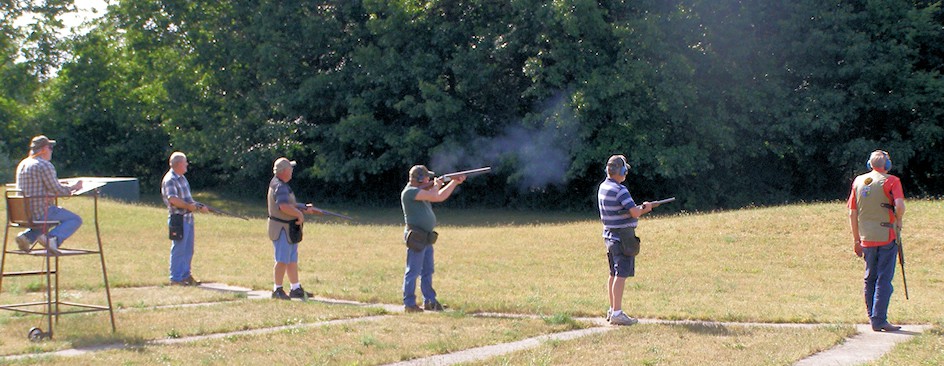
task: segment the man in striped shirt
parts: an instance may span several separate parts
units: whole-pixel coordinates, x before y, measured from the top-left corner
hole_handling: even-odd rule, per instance
[[[635,228],[640,216],[651,211],[659,205],[647,202],[637,206],[626,187],[620,184],[625,181],[630,167],[623,155],[614,155],[608,159],[605,170],[608,177],[599,185],[598,196],[598,206],[601,220],[604,226],[602,235],[606,244],[610,275],[607,285],[610,307],[607,313],[607,320],[613,325],[631,325],[637,323],[636,319],[628,316],[622,310],[622,299],[626,277],[634,277],[635,255],[626,255],[622,248],[622,241],[627,240],[635,240]]]
[[[77,215],[63,208],[56,205],[56,196],[69,196],[82,187],[82,182],[78,181],[71,186],[62,184],[58,180],[55,168],[51,162],[53,148],[56,142],[43,135],[38,135],[31,140],[30,155],[19,163],[16,172],[16,185],[25,197],[35,197],[29,199],[30,214],[35,221],[60,221],[58,225],[47,233],[44,227],[41,233],[30,229],[22,232],[15,238],[20,250],[28,251],[34,242],[38,242],[49,249],[53,253],[58,253],[62,243],[76,231],[82,225],[82,219]]]

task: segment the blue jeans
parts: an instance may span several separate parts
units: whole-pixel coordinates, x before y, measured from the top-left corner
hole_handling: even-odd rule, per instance
[[[61,246],[63,242],[76,232],[82,224],[82,219],[76,214],[57,206],[48,207],[44,218],[40,218],[40,220],[55,221],[61,222],[56,227],[49,231],[47,237],[54,237],[58,240],[57,244]],[[41,230],[27,230],[24,235],[28,238],[30,242],[34,241],[42,234]]]
[[[432,302],[436,302],[436,293],[432,286],[432,276],[434,272],[434,252],[433,245],[427,245],[422,251],[415,251],[407,248],[406,268],[404,277],[403,292],[403,301],[405,306],[412,306],[417,305],[415,291],[417,277],[421,277],[421,283],[420,288],[425,301]]]
[[[867,247],[863,248],[865,262],[864,289],[864,297],[868,313],[872,326],[880,326],[887,323],[887,312],[893,289],[892,281],[894,276],[898,251],[898,245],[894,241],[886,245],[877,247]]]
[[[191,262],[194,252],[194,219],[192,215],[187,215],[184,217],[183,232],[183,238],[180,240],[173,240],[170,255],[170,280],[179,282],[191,276]]]

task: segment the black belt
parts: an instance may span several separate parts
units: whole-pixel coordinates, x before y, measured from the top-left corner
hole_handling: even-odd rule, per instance
[[[298,220],[286,220],[270,216],[267,217],[270,219],[279,222],[289,224],[295,223]]]

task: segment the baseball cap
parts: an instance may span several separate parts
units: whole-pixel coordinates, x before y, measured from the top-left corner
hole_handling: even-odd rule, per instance
[[[52,146],[56,144],[56,141],[50,139],[44,135],[40,135],[35,137],[31,140],[31,144],[30,149],[34,151],[42,148],[48,145]]]
[[[410,168],[409,175],[411,181],[420,181],[424,177],[433,177],[435,174],[435,172],[429,170],[423,165],[416,165]]]
[[[279,157],[281,158],[276,159],[273,166],[273,174],[276,174],[283,170],[287,168],[296,166],[296,161],[291,161],[284,157]]]

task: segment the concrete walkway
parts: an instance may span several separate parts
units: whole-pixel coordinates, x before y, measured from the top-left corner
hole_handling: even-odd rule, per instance
[[[847,339],[844,343],[833,348],[808,357],[795,364],[797,366],[821,366],[825,365],[836,366],[847,366],[863,364],[878,359],[891,350],[896,344],[903,342],[928,329],[928,325],[904,325],[900,331],[894,332],[874,332],[869,325],[856,325],[857,335]]]
[[[897,332],[875,332],[867,325],[856,325],[857,334],[836,347],[811,356],[797,362],[796,366],[828,365],[845,366],[858,365],[878,359],[892,349],[895,345],[923,332],[928,329],[928,325],[907,325]],[[477,361],[536,347],[549,340],[563,341],[617,329],[607,324],[602,317],[575,319],[595,326],[589,328],[539,336],[518,341],[474,348],[447,354],[438,355],[392,364],[397,366],[434,365],[451,365],[464,362]],[[147,341],[144,345],[168,345],[192,342],[209,339],[219,339],[231,336],[272,333],[288,329],[317,327],[383,319],[390,316],[368,316],[356,318],[211,334],[206,335]],[[642,324],[725,326],[799,328],[810,328],[833,325],[829,324],[739,323],[735,322],[681,321],[654,319],[639,319]],[[108,350],[139,347],[139,345],[109,344],[48,352],[0,357],[0,363],[38,357],[56,356],[67,357]],[[245,294],[248,299],[270,299],[270,292],[216,283],[207,283],[199,286],[208,290]],[[307,300],[331,304],[365,307],[379,307],[390,313],[404,312],[402,305],[365,303],[354,301],[312,297]],[[528,314],[478,313],[471,316],[513,318],[541,318],[543,316]],[[186,306],[210,306],[216,303],[189,304]]]

